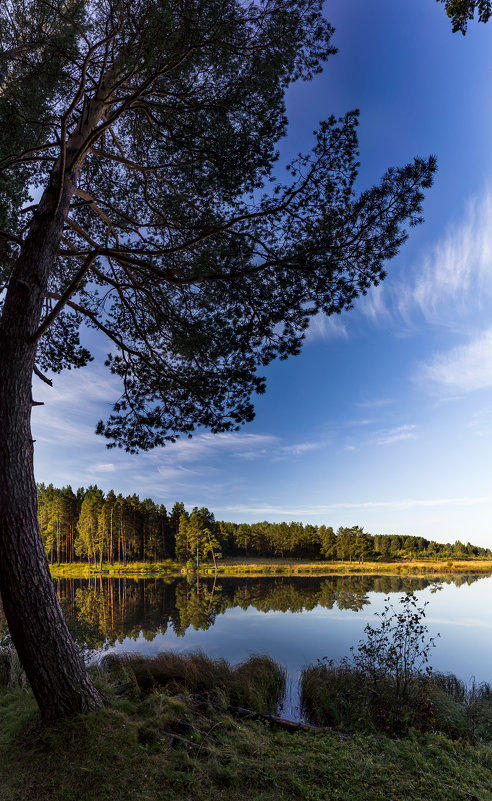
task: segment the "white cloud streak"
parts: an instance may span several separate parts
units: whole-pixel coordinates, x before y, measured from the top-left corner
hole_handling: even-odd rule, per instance
[[[303,442],[296,444],[286,446],[282,446],[280,450],[283,455],[288,455],[297,456],[323,448],[325,443],[318,441],[315,442]]]
[[[374,444],[379,445],[389,445],[400,441],[407,440],[416,439],[416,432],[417,426],[414,424],[405,424],[381,433],[374,439]]]
[[[430,391],[436,391],[462,394],[492,386],[492,327],[484,331],[477,337],[466,345],[459,346],[444,354],[438,354],[428,363],[421,366],[416,376],[418,381],[428,387]]]
[[[423,317],[427,323],[447,326],[456,329],[460,327],[460,322],[484,307],[482,302],[492,296],[492,191],[486,190],[481,197],[475,197],[468,202],[463,220],[459,223],[449,226],[444,237],[425,252],[419,263],[407,272],[413,278],[398,282],[384,283],[370,290],[367,296],[360,301],[360,309],[367,318],[378,324],[386,324],[390,322],[412,328]]]
[[[306,336],[306,342],[323,341],[327,341],[335,339],[348,339],[348,334],[347,329],[340,316],[338,315],[327,316],[323,313],[319,313],[312,318]]]
[[[355,403],[355,406],[366,409],[376,409],[387,406],[393,403],[393,399],[384,397],[386,398],[382,398],[364,401],[358,402]]]
[[[221,454],[228,454],[244,458],[258,458],[271,452],[272,448],[279,447],[279,438],[271,435],[241,433],[237,433],[209,434],[200,434],[190,439],[181,439],[167,446],[163,451],[159,451],[157,458],[175,463],[184,464],[205,460]]]
[[[242,504],[222,507],[221,512],[262,516],[267,515],[288,516],[294,519],[323,515],[345,510],[351,511],[376,509],[403,510],[423,508],[444,507],[476,506],[492,502],[492,496],[471,497],[466,496],[458,498],[434,498],[426,499],[412,498],[390,501],[344,502],[322,505],[298,506],[254,505]]]
[[[367,318],[378,324],[402,326],[408,331],[425,321],[428,325],[446,327],[460,335],[469,334],[481,325],[483,330],[462,344],[445,353],[439,353],[416,369],[414,379],[432,394],[445,396],[468,393],[492,386],[492,328],[490,324],[490,303],[492,299],[492,191],[488,189],[469,201],[462,221],[449,227],[442,239],[427,251],[420,262],[409,271],[410,280],[382,285],[375,288],[361,304],[361,309]],[[402,431],[399,439],[410,438],[411,432]]]
[[[446,235],[426,256],[410,297],[403,301],[401,311],[403,315],[411,312],[412,305],[416,304],[424,316],[431,322],[440,320],[444,306],[450,303],[453,320],[457,311],[465,313],[476,306],[478,297],[492,294],[492,194],[487,190],[482,197],[471,200],[468,204],[464,220],[461,225],[450,227]]]

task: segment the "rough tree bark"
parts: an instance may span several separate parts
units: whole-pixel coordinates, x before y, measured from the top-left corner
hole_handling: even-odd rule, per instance
[[[34,220],[12,272],[0,323],[0,594],[12,638],[45,721],[79,712],[99,709],[103,704],[103,699],[90,680],[81,655],[68,630],[52,581],[37,522],[36,493],[33,465],[33,442],[31,433],[32,381],[36,352],[36,333],[40,324],[50,272],[55,262],[71,200],[75,191],[85,155],[84,144],[104,115],[110,93],[107,82],[103,82],[97,94],[89,104],[83,125],[67,142],[64,154],[53,170],[50,182],[40,200]],[[109,82],[115,75],[107,75]]]
[[[61,211],[49,222],[42,216],[36,221],[16,265],[6,300],[0,328],[0,502],[0,592],[11,635],[44,719],[51,720],[59,716],[97,708],[102,705],[102,699],[88,677],[82,658],[68,631],[50,574],[37,523],[36,494],[33,466],[33,444],[30,425],[31,405],[31,386],[36,347],[29,339],[39,324],[47,278],[54,256],[53,249],[58,247],[58,231],[63,225]]]

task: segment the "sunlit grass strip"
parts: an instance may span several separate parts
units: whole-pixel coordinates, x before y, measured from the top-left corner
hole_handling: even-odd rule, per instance
[[[293,576],[367,574],[377,573],[379,575],[399,573],[417,576],[433,574],[474,573],[492,573],[492,560],[475,559],[459,560],[410,560],[378,561],[361,563],[353,562],[310,562],[272,558],[267,560],[253,561],[235,558],[222,560],[215,571],[213,563],[201,563],[199,575],[244,576],[254,576],[289,575]],[[101,567],[82,563],[65,563],[50,566],[52,578],[74,578],[94,576],[143,576],[179,576],[187,573],[184,566],[171,560],[153,563],[149,562],[113,563],[103,563]]]
[[[63,563],[50,565],[51,574],[53,578],[57,578],[99,576],[146,576],[179,575],[183,575],[183,566],[171,560],[167,560],[160,562],[129,562],[125,564],[121,563],[103,563],[101,566],[97,565],[89,565],[83,562]]]

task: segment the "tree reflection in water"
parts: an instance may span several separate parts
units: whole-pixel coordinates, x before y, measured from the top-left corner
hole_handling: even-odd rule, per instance
[[[388,594],[414,592],[445,583],[460,585],[476,582],[482,576],[469,574],[427,578],[415,578],[396,575],[374,576],[352,575],[304,578],[298,577],[232,578],[180,579],[112,577],[93,577],[86,579],[63,578],[56,582],[57,591],[70,626],[78,642],[90,655],[127,638],[136,640],[142,635],[148,642],[171,628],[177,636],[183,636],[190,627],[196,630],[207,630],[213,626],[218,616],[235,607],[245,610],[251,607],[265,613],[271,611],[298,613],[319,607],[333,609],[359,611],[369,604],[368,592]],[[0,631],[4,621],[0,607]]]

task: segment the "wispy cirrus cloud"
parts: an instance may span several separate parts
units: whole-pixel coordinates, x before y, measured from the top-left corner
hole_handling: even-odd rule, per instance
[[[388,445],[405,440],[412,440],[417,438],[417,426],[414,424],[405,424],[400,426],[384,431],[378,433],[376,437],[374,438],[373,443],[377,445]]]
[[[44,406],[34,407],[32,424],[35,439],[40,442],[64,444],[73,448],[85,447],[91,442],[102,442],[102,438],[96,438],[94,432],[97,421],[108,413],[121,391],[119,379],[111,375],[107,369],[100,365],[92,364],[81,370],[67,371],[59,375],[53,376],[53,388],[37,380],[33,385],[33,396],[36,401],[42,401]]]
[[[468,426],[477,437],[490,437],[492,434],[492,408],[488,407],[488,408],[479,409],[473,413],[468,424]]]
[[[355,406],[366,409],[376,409],[388,406],[394,402],[393,399],[386,397],[363,401],[357,402],[356,401]]]
[[[422,320],[429,326],[445,326],[468,341],[446,352],[438,353],[415,368],[413,378],[432,394],[446,396],[467,393],[492,386],[492,328],[490,324],[490,307],[492,299],[492,189],[488,189],[468,202],[462,220],[448,228],[444,236],[425,252],[420,262],[407,272],[408,280],[379,285],[361,302],[361,309],[367,318],[381,325],[391,323],[395,330],[421,328]],[[481,324],[483,328],[479,334],[475,333]],[[399,439],[406,435],[403,430]]]
[[[209,459],[213,457],[227,454],[243,458],[257,458],[269,454],[273,448],[278,447],[280,442],[278,437],[267,434],[254,434],[239,432],[228,432],[220,434],[199,434],[190,439],[179,439],[174,443],[168,445],[164,450],[159,452],[161,459],[174,463],[185,464]]]
[[[492,496],[466,496],[462,497],[408,498],[393,500],[384,500],[353,502],[343,502],[321,505],[297,506],[293,505],[241,504],[221,507],[221,511],[230,513],[246,515],[288,517],[292,519],[325,515],[339,511],[380,509],[399,510],[440,507],[476,506],[492,502]]]
[[[33,430],[36,441],[36,474],[38,479],[62,485],[68,482],[78,487],[96,483],[107,491],[111,485],[118,491],[166,499],[180,497],[196,500],[205,496],[216,497],[218,493],[236,490],[244,479],[247,462],[270,462],[296,460],[323,446],[319,441],[284,438],[267,433],[229,432],[214,435],[206,432],[196,434],[192,439],[183,438],[162,448],[134,457],[117,448],[107,459],[104,439],[94,434],[96,420],[107,415],[111,408],[111,398],[118,398],[118,382],[98,365],[91,365],[84,371],[56,375],[54,388],[36,384],[34,397],[47,405],[35,408]]]
[[[460,225],[449,227],[446,236],[433,247],[426,255],[411,294],[402,301],[401,310],[403,315],[411,313],[412,305],[417,305],[423,315],[431,322],[445,320],[447,311],[451,313],[451,320],[455,320],[457,311],[465,314],[479,305],[484,294],[492,295],[492,192],[488,190],[479,198],[474,198],[468,202],[464,219]]]
[[[492,327],[490,327],[468,343],[454,348],[448,352],[436,355],[433,359],[420,367],[416,375],[416,380],[428,387],[430,391],[446,392],[456,394],[467,393],[492,386]]]
[[[321,340],[326,341],[334,339],[348,339],[348,332],[346,326],[339,315],[327,316],[320,312],[311,319],[308,330],[306,334],[306,341],[309,342]]]
[[[321,441],[307,441],[305,442],[301,442],[290,445],[281,446],[280,450],[280,454],[286,456],[297,456],[323,448],[325,444]]]
[[[409,278],[398,282],[384,283],[370,290],[367,296],[360,301],[360,309],[367,318],[378,324],[386,324],[390,319],[393,324],[413,327],[423,318],[428,324],[449,326],[458,330],[469,315],[488,307],[484,302],[492,297],[492,190],[486,189],[481,196],[472,198],[467,204],[462,221],[449,226],[444,236],[424,253],[420,261],[407,271]]]
[[[116,472],[116,465],[113,463],[100,463],[94,465],[92,469],[95,473],[112,473]]]

